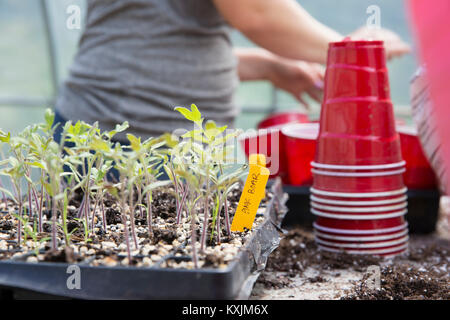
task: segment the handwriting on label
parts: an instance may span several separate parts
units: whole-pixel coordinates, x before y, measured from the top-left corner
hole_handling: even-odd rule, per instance
[[[269,169],[259,164],[265,164],[265,157],[263,162],[260,157],[263,155],[257,155],[258,158],[253,157],[249,159],[250,165],[249,173],[242,193],[240,199],[231,227],[231,231],[238,231],[242,232],[246,229],[251,230],[258,209],[261,201],[265,195],[265,189],[270,173]]]

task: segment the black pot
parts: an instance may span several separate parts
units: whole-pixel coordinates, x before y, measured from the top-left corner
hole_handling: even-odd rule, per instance
[[[263,270],[269,254],[278,246],[280,240],[279,231],[279,222],[286,211],[285,206],[285,196],[282,192],[281,184],[276,184],[272,186],[274,196],[268,205],[264,215],[266,219],[253,233],[236,258],[224,269],[207,268],[194,270],[165,268],[161,267],[98,267],[80,264],[76,265],[79,269],[81,289],[69,289],[67,283],[74,272],[67,263],[30,263],[15,261],[0,261],[0,298],[44,298],[109,299],[234,299],[238,297],[248,295],[255,280],[254,274]],[[168,254],[163,260],[178,259],[187,259]]]

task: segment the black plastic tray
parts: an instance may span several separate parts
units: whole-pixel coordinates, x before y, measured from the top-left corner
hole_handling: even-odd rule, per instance
[[[412,189],[407,191],[408,201],[408,212],[405,217],[408,222],[410,233],[425,234],[434,232],[435,230],[439,210],[440,194],[438,190],[414,190]],[[312,224],[315,220],[315,216],[310,212],[310,187],[300,186],[284,185],[283,189],[289,196],[287,203],[288,211],[282,224],[282,227],[289,227],[297,225],[307,226],[312,228]]]
[[[201,269],[193,270],[164,268],[160,267],[98,267],[80,264],[81,289],[68,289],[67,281],[71,274],[66,273],[70,264],[60,263],[31,263],[11,261],[0,261],[0,292],[0,296],[6,297],[43,298],[42,294],[49,298],[60,297],[80,299],[232,299],[239,298],[244,286],[253,275],[264,269],[268,256],[278,245],[280,240],[279,231],[279,223],[286,211],[285,206],[286,195],[284,195],[280,184],[276,183],[272,186],[274,196],[269,203],[265,212],[266,219],[254,232],[238,255],[225,269]],[[168,255],[162,260],[178,259],[174,256]]]

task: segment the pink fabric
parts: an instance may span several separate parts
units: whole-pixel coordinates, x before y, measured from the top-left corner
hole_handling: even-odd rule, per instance
[[[441,143],[442,156],[447,170],[450,168],[450,0],[409,0],[409,9],[411,14],[412,24],[418,47],[420,59],[427,65],[428,77],[430,84],[430,91],[431,97],[435,110],[437,130]],[[450,189],[450,180],[443,181],[446,185],[447,194]]]

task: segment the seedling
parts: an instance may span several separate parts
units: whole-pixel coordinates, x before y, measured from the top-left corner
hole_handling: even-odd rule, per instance
[[[21,216],[15,214],[14,216],[19,220],[20,220],[22,224],[25,227],[23,228],[24,234],[24,241],[22,242],[26,243],[29,236],[32,240],[34,245],[33,252],[35,256],[38,256],[39,252],[39,248],[42,243],[47,241],[51,239],[48,237],[39,237],[37,227],[37,223],[35,219],[33,222],[33,229],[29,224],[29,218],[27,217],[19,217]]]
[[[132,263],[131,249],[140,249],[135,222],[135,216],[146,217],[148,237],[153,242],[153,216],[152,203],[157,189],[173,185],[176,202],[176,224],[190,222],[190,241],[194,266],[198,266],[197,240],[200,241],[200,252],[204,252],[205,248],[214,238],[220,243],[223,221],[228,237],[230,233],[230,221],[227,198],[229,192],[239,184],[241,178],[248,171],[245,165],[235,165],[232,158],[234,146],[229,143],[241,133],[237,130],[227,130],[227,126],[219,126],[213,121],[206,121],[196,106],[192,104],[190,109],[180,107],[174,108],[195,126],[179,138],[168,134],[155,138],[150,138],[144,141],[130,133],[126,134],[129,147],[113,141],[113,136],[128,129],[128,124],[117,125],[113,131],[102,131],[97,123],[91,125],[80,121],[73,124],[69,121],[63,127],[60,143],[54,141],[54,114],[47,109],[44,123],[28,127],[16,137],[0,130],[0,141],[9,147],[11,156],[0,162],[0,174],[9,177],[13,186],[13,192],[0,186],[3,198],[10,197],[18,206],[16,217],[18,221],[17,240],[19,247],[22,242],[22,236],[30,237],[36,242],[43,230],[43,213],[44,207],[51,212],[51,237],[51,248],[56,251],[61,243],[69,247],[73,241],[82,241],[71,235],[76,230],[68,231],[69,218],[68,213],[69,202],[73,196],[81,193],[81,201],[77,207],[77,220],[83,224],[84,242],[89,243],[95,236],[96,216],[101,217],[103,232],[108,232],[104,204],[105,198],[112,196],[118,202],[129,263]],[[113,183],[107,180],[107,175],[113,167],[119,174],[119,180]],[[63,241],[58,242],[57,226],[61,228],[64,235]],[[37,171],[39,177],[33,180],[31,170]],[[164,170],[170,180],[160,180]],[[196,235],[198,227],[202,229],[200,239]],[[23,182],[27,185],[26,193],[21,190]],[[33,226],[29,223],[33,217]]]
[[[206,244],[206,236],[210,219],[209,215],[210,199],[216,199],[213,221],[213,226],[218,220],[217,227],[217,232],[220,233],[220,219],[219,215],[221,206],[226,206],[226,197],[230,189],[229,188],[244,171],[244,166],[242,166],[228,175],[224,175],[224,166],[235,163],[229,159],[229,155],[233,153],[233,145],[229,145],[227,142],[241,134],[239,130],[234,130],[229,133],[225,134],[226,126],[218,127],[214,121],[204,121],[198,108],[193,104],[191,110],[181,107],[174,108],[178,111],[188,120],[194,123],[194,129],[181,136],[185,139],[172,149],[171,158],[171,165],[177,169],[168,171],[173,175],[172,180],[175,184],[179,179],[175,175],[194,176],[199,178],[197,179],[184,180],[189,184],[189,188],[199,189],[204,201],[203,227],[201,237],[201,251],[204,251]],[[229,219],[227,211],[225,219],[227,226],[227,230],[229,230]],[[184,164],[189,162],[189,167]]]

